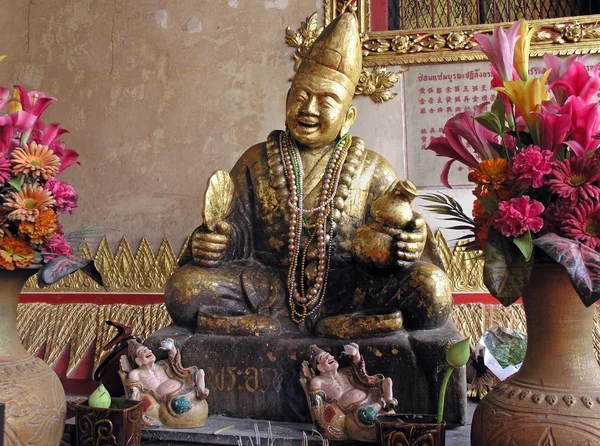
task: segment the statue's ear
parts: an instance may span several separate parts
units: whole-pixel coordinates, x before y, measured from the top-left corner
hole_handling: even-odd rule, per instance
[[[141,364],[141,363],[140,359],[136,357],[135,361],[138,366],[142,365]]]
[[[346,134],[354,123],[357,115],[357,110],[355,106],[351,105],[348,110],[346,114],[346,118],[340,130],[340,137]]]

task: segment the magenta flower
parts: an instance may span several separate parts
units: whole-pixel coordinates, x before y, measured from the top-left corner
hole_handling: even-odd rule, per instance
[[[559,199],[547,206],[543,214],[543,218],[545,222],[543,230],[544,233],[551,232],[561,235],[565,235],[562,232],[562,224],[566,215],[572,208],[572,203],[568,200],[559,198]]]
[[[6,182],[12,178],[12,165],[10,161],[6,158],[4,156],[0,156],[0,186],[3,186]]]
[[[577,240],[590,248],[598,251],[600,247],[600,204],[591,200],[587,200],[580,203],[575,207],[571,208],[566,214],[562,224],[562,231],[567,236]]]
[[[590,74],[584,64],[578,61],[573,61],[569,69],[561,79],[550,84],[550,88],[554,91],[560,87],[566,92],[567,96],[578,96],[585,104],[595,101],[595,96],[600,88],[600,77],[599,72],[600,68],[600,64],[595,65]]]
[[[521,36],[518,35],[520,22],[515,22],[506,32],[502,27],[497,27],[493,32],[492,36],[481,34],[475,34],[474,39],[480,46],[482,51],[488,58],[503,80],[513,81],[513,63],[515,47],[515,43]]]
[[[55,140],[50,147],[54,152],[61,160],[61,165],[58,172],[59,174],[69,167],[75,163],[80,164],[77,160],[79,156],[78,152],[72,149],[65,148],[65,144],[59,140]]]
[[[585,62],[589,56],[573,55],[564,60],[554,55],[548,53],[544,55],[544,62],[547,68],[551,70],[547,81],[549,85],[555,84],[555,82],[562,80],[565,75],[570,71],[571,67],[574,62]],[[562,88],[556,87],[558,88],[552,88],[552,93],[560,105],[564,104],[568,97],[566,91]]]
[[[542,149],[551,151],[554,155],[556,155],[565,141],[571,130],[571,118],[569,115],[551,112],[548,108],[542,105],[542,109],[541,113],[536,113],[540,116],[541,132],[541,147]]]
[[[494,227],[507,237],[517,237],[524,234],[529,230],[534,233],[539,232],[543,226],[543,221],[540,215],[544,210],[543,204],[538,201],[530,199],[527,195],[506,201],[500,202],[497,210],[492,217]]]
[[[558,161],[553,164],[552,172],[548,181],[549,188],[551,192],[561,197],[569,200],[575,202],[579,199],[587,200],[600,198],[600,188],[593,183],[600,181],[600,165],[592,158],[575,157],[562,161]]]
[[[73,212],[77,206],[78,196],[74,188],[65,182],[57,181],[53,178],[50,178],[46,183],[44,187],[52,193],[56,201],[56,208],[58,212]]]
[[[425,150],[432,150],[439,156],[451,158],[443,168],[440,178],[445,187],[451,188],[448,179],[449,171],[452,164],[456,161],[458,161],[467,166],[473,168],[479,165],[480,160],[498,158],[499,155],[496,149],[492,147],[490,141],[496,139],[496,135],[481,125],[474,119],[472,111],[469,110],[458,114],[451,118],[446,124],[444,128],[444,137],[434,138]],[[476,158],[461,140],[464,139],[475,152]],[[476,107],[475,113],[482,113],[482,107]]]
[[[573,151],[578,156],[585,156],[588,152],[597,148],[600,144],[597,134],[600,123],[600,109],[596,103],[586,104],[580,97],[570,96],[558,113],[569,115],[571,120],[571,132],[568,141],[565,142]]]
[[[510,166],[509,173],[512,178],[519,184],[524,187],[528,187],[532,185],[536,188],[541,188],[545,181],[545,176],[551,173],[552,169],[552,161],[551,163],[552,152],[545,150],[540,150],[540,146],[530,145],[515,156]]]
[[[9,124],[13,127],[15,131],[23,133],[32,129],[37,119],[37,116],[23,110],[0,116],[0,125],[5,125]]]
[[[57,101],[57,99],[52,97],[47,97],[43,92],[37,91],[32,91],[27,93],[23,87],[19,85],[14,85],[15,89],[19,91],[19,100],[24,111],[33,115],[39,118],[49,105],[53,102]]]
[[[47,262],[59,256],[63,256],[67,257],[73,255],[73,248],[69,244],[63,235],[58,233],[58,231],[53,234],[49,241],[43,244],[42,250],[47,253],[56,254],[54,255],[44,255],[44,261]]]
[[[6,157],[10,152],[13,142],[13,136],[14,134],[12,125],[8,123],[4,125],[0,123],[0,153]]]
[[[47,126],[45,126],[42,120],[38,120],[35,124],[33,135],[33,140],[40,144],[48,146],[61,160],[61,165],[59,169],[59,174],[76,162],[79,156],[78,152],[72,149],[67,149],[62,141],[58,140],[62,135],[69,132],[67,130],[60,128],[58,123],[52,123]]]
[[[10,90],[4,87],[0,86],[0,113],[4,107],[11,101],[10,96]]]

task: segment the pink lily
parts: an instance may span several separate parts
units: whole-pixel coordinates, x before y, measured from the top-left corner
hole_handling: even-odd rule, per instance
[[[546,107],[542,104],[542,111],[536,114],[540,115],[541,131],[541,141],[540,148],[543,150],[548,150],[552,152],[556,155],[565,141],[571,129],[571,118],[568,114],[553,113]]]
[[[474,118],[473,112],[468,110],[458,114],[450,119],[446,125],[450,130],[464,138],[482,160],[490,159],[499,157],[498,153],[489,142],[496,139],[496,134],[478,123]],[[485,111],[485,104],[475,107],[474,113],[478,115]]]
[[[47,127],[41,119],[38,119],[34,126],[34,130],[31,138],[39,144],[44,145],[50,147],[55,140],[60,137],[64,134],[69,132],[65,129],[60,128],[58,123],[51,123]]]
[[[0,123],[0,154],[5,156],[10,153],[13,139],[13,128],[11,124],[7,123],[3,125]]]
[[[586,63],[585,62],[589,56],[587,55],[573,55],[564,60],[564,61],[555,55],[549,54],[544,54],[544,61],[546,68],[551,69],[551,71],[548,77],[548,83],[551,85],[563,79],[563,78],[570,70],[574,62]],[[565,90],[561,88],[552,88],[552,93],[560,105],[564,104],[568,96]]]
[[[0,113],[4,107],[11,101],[10,96],[10,90],[4,87],[0,86]]]
[[[4,125],[10,123],[15,131],[23,133],[28,131],[32,129],[38,117],[21,109],[20,111],[14,112],[7,115],[0,116],[0,125]]]
[[[597,148],[600,144],[597,134],[600,123],[600,110],[597,103],[587,104],[580,98],[575,96],[571,96],[560,110],[559,113],[569,115],[571,120],[571,131],[569,141],[565,142],[573,151],[578,156],[584,156],[589,152]]]
[[[451,158],[443,168],[440,178],[445,187],[451,188],[448,179],[450,168],[456,160],[467,166],[473,168],[478,166],[479,162],[464,144],[461,138],[464,138],[475,151],[477,156],[481,159],[497,158],[499,155],[491,145],[489,141],[495,137],[493,133],[486,129],[474,119],[471,110],[458,114],[449,120],[444,127],[444,137],[434,138],[425,150],[432,150],[439,156]],[[476,108],[476,112],[480,113],[482,106]]]
[[[33,91],[27,93],[23,87],[19,85],[15,85],[15,89],[19,92],[19,101],[21,104],[23,110],[36,116],[36,117],[40,117],[47,107],[53,102],[57,101],[57,99],[52,97],[47,97],[43,92]]]
[[[425,149],[434,151],[438,156],[451,158],[445,165],[441,173],[440,178],[443,185],[448,188],[452,188],[448,179],[450,168],[455,161],[458,161],[470,167],[474,167],[478,165],[477,161],[468,151],[459,138],[438,137],[433,139]]]
[[[52,123],[46,126],[42,120],[38,119],[35,125],[32,135],[32,140],[39,144],[47,146],[61,159],[61,165],[59,169],[59,173],[74,164],[79,156],[78,152],[72,149],[67,149],[62,141],[58,140],[62,135],[69,133],[66,129],[60,128],[59,123]]]
[[[594,66],[590,74],[584,64],[575,60],[566,74],[561,79],[550,84],[550,88],[554,91],[559,88],[563,88],[568,96],[579,96],[585,103],[589,103],[594,100],[596,95],[600,89],[600,63]]]
[[[516,22],[506,31],[501,27],[497,27],[493,32],[492,36],[481,34],[474,34],[474,40],[481,46],[481,51],[485,54],[501,76],[503,80],[508,80],[512,82],[513,64],[515,48],[515,44],[521,36],[519,34],[520,22]]]
[[[75,163],[80,164],[77,160],[79,156],[78,152],[72,149],[65,148],[65,146],[63,142],[57,139],[56,139],[50,144],[49,148],[53,150],[54,154],[58,156],[61,160],[61,164],[58,172],[59,174],[69,167]]]

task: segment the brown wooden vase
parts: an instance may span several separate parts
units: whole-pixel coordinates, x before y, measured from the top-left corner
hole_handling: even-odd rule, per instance
[[[5,405],[4,446],[39,445],[57,446],[60,442],[65,422],[66,408],[64,391],[58,377],[44,361],[29,354],[21,344],[17,330],[17,304],[21,290],[28,278],[35,273],[37,269],[22,269],[11,271],[0,269],[0,399]]]
[[[528,339],[526,356],[520,371],[495,388],[480,402],[474,414],[471,436],[472,446],[581,445],[600,445],[600,368],[595,357],[592,336],[594,324],[595,307],[586,308],[571,285],[567,272],[560,264],[539,264],[534,267],[531,283],[524,292],[523,297],[527,323]]]

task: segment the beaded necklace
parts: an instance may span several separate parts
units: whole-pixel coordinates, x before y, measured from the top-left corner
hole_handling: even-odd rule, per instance
[[[333,249],[334,226],[330,222],[334,211],[333,200],[336,195],[340,179],[342,168],[352,142],[352,137],[348,134],[344,135],[337,143],[328,161],[326,172],[322,181],[320,201],[317,207],[310,209],[303,209],[303,170],[301,158],[297,147],[289,132],[281,132],[280,137],[280,154],[289,187],[290,224],[288,245],[289,251],[289,266],[287,282],[292,321],[297,324],[301,323],[319,308],[325,295],[328,275]],[[306,293],[305,278],[305,270],[309,246],[317,236],[318,258],[318,267],[315,282]],[[303,231],[308,228],[313,228],[312,232],[308,231],[308,240],[304,247],[300,246]],[[315,225],[308,225],[307,215],[318,212]],[[298,278],[298,266],[301,271]],[[298,279],[301,283],[298,291]]]

